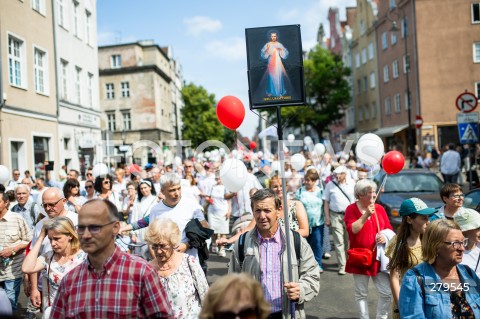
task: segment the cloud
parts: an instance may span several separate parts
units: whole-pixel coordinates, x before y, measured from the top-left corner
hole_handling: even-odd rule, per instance
[[[187,34],[194,35],[192,36],[197,36],[205,32],[215,32],[221,30],[222,24],[220,20],[215,20],[211,18],[203,16],[196,16],[184,19],[184,24],[188,25],[187,26]]]
[[[233,61],[246,60],[246,47],[244,39],[239,37],[235,37],[237,38],[232,38],[221,41],[211,41],[206,44],[206,50],[212,55],[221,59],[229,61]]]

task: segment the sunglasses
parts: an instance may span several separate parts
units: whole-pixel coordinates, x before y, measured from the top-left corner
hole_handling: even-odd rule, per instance
[[[86,173],[86,176],[93,176],[93,174],[91,173]]]
[[[45,208],[43,209],[47,209],[55,207],[60,201],[64,199],[65,198],[62,198],[58,200],[54,203],[44,203],[41,205]]]
[[[110,225],[116,222],[117,221],[113,221],[106,224],[100,225],[80,225],[76,226],[76,230],[78,234],[83,234],[88,228],[88,231],[92,234],[98,234],[104,226]]]
[[[93,186],[85,186],[85,189],[89,189],[94,187]]]
[[[104,184],[110,184],[110,181],[108,180],[103,181]]]
[[[256,307],[252,307],[240,311],[240,312],[236,313],[228,311],[222,312],[218,312],[214,313],[214,319],[256,319],[258,316],[258,311]]]

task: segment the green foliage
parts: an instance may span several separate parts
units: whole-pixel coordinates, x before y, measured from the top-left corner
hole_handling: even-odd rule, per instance
[[[193,148],[204,142],[208,140],[218,140],[223,142],[224,138],[224,127],[219,121],[216,114],[216,102],[214,94],[210,94],[201,86],[197,86],[193,83],[189,83],[182,88],[182,97],[184,102],[184,106],[181,111],[182,123],[183,121],[182,134],[184,140],[191,140]]]
[[[344,111],[351,99],[350,94],[350,90],[347,78],[350,74],[350,69],[345,67],[340,56],[332,54],[327,50],[317,46],[308,53],[308,57],[304,61],[304,66],[305,86],[308,106],[302,107],[294,107],[282,108],[282,116],[284,121],[288,120],[288,126],[293,127],[298,127],[303,124],[312,126],[317,132],[320,137],[330,124],[340,121],[344,115]]]

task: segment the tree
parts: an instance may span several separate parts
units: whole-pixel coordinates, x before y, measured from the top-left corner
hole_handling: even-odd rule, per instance
[[[302,125],[310,125],[315,129],[320,137],[330,124],[334,124],[342,119],[346,108],[351,99],[350,94],[350,90],[347,78],[350,74],[350,69],[344,66],[341,56],[335,55],[324,49],[319,46],[317,46],[308,53],[308,57],[304,61],[304,71],[307,101],[308,105],[304,107],[292,107],[282,108],[282,116],[284,121],[288,120],[288,126],[293,127],[298,127]]]
[[[228,131],[219,121],[217,117],[215,108],[217,103],[214,94],[210,94],[201,86],[197,86],[193,83],[189,83],[182,88],[182,97],[184,102],[184,106],[181,110],[181,115],[183,124],[182,131],[183,139],[190,140],[194,148],[200,144],[208,140],[217,140],[229,145],[233,139]]]

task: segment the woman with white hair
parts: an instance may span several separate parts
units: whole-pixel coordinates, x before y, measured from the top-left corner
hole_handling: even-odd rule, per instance
[[[174,318],[182,318],[197,319],[201,310],[201,303],[208,290],[208,284],[203,271],[197,259],[184,253],[178,252],[175,248],[181,243],[181,233],[177,224],[170,219],[164,218],[159,218],[151,222],[145,234],[145,239],[150,246],[154,253],[155,259],[150,262],[157,272],[164,288],[167,294],[167,297],[172,309]]]
[[[480,257],[480,246],[479,242],[480,234],[480,215],[476,210],[466,208],[461,210],[454,215],[454,221],[459,225],[461,229],[463,234],[468,241],[467,245],[465,247],[461,264],[469,266],[473,270],[480,276],[480,269],[479,265]]]
[[[389,278],[388,274],[380,271],[381,264],[376,258],[376,253],[377,245],[381,245],[386,243],[386,238],[380,231],[387,229],[393,230],[384,208],[380,205],[375,203],[377,186],[374,182],[368,179],[364,179],[357,182],[354,187],[354,194],[357,201],[346,208],[344,219],[349,238],[350,248],[363,248],[371,251],[372,258],[369,265],[361,265],[356,263],[352,255],[348,255],[345,272],[353,274],[355,289],[355,299],[359,309],[359,318],[369,318],[368,301],[368,284],[370,279],[372,279],[379,295],[377,307],[377,318],[387,318],[392,298]]]

